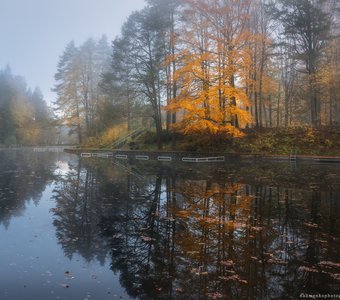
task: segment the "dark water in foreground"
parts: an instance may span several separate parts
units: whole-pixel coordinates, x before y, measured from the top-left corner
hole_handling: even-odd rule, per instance
[[[297,299],[303,294],[340,294],[340,166],[293,165],[288,163],[268,163],[264,164],[238,163],[199,165],[188,163],[173,166],[167,162],[160,165],[140,162],[135,164],[105,159],[80,159],[76,156],[63,153],[41,153],[1,150],[0,158],[0,299],[20,300],[55,299],[85,300],[120,299]]]

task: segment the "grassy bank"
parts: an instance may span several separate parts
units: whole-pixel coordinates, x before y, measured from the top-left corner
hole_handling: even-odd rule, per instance
[[[250,153],[273,154],[283,155],[292,153],[310,155],[329,155],[340,156],[340,127],[325,127],[317,129],[309,127],[298,127],[296,128],[276,128],[248,129],[244,130],[245,136],[238,138],[233,138],[222,136],[215,136],[200,134],[184,135],[177,133],[173,135],[164,131],[162,138],[163,144],[163,150],[192,151],[202,152],[213,151],[232,153]],[[135,147],[142,150],[157,150],[156,139],[156,133],[149,131],[132,141]],[[81,146],[95,148],[104,148],[109,149],[110,145],[106,140],[103,144],[101,138],[97,140],[93,139],[89,142]],[[122,147],[129,150],[128,143]]]

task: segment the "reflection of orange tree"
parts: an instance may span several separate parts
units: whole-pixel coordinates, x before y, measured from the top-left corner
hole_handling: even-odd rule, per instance
[[[68,250],[84,255],[84,245],[77,234],[85,226],[79,226],[83,216],[89,216],[94,224],[98,222],[100,228],[92,228],[95,238],[88,239],[90,250],[94,250],[90,259],[101,253],[112,252],[112,270],[121,272],[120,280],[130,296],[148,299],[158,296],[167,299],[178,296],[184,299],[221,298],[241,299],[254,298],[284,298],[288,295],[298,295],[302,286],[322,286],[322,276],[337,276],[335,270],[337,264],[333,259],[338,256],[336,252],[338,241],[326,233],[330,230],[334,238],[339,232],[336,204],[339,200],[339,192],[334,192],[332,196],[315,191],[305,191],[257,185],[249,185],[229,182],[229,177],[214,179],[211,175],[202,180],[188,180],[162,173],[142,176],[122,176],[118,182],[115,172],[106,170],[107,164],[102,168],[83,167],[63,178],[68,181],[60,182],[57,203],[56,219],[60,221],[56,227]],[[86,205],[88,214],[82,215]],[[71,200],[78,195],[78,201]],[[327,284],[333,283],[328,279]]]
[[[326,282],[336,280],[337,276],[334,269],[336,262],[324,261],[327,255],[325,246],[329,246],[329,257],[335,257],[331,249],[336,248],[335,243],[324,239],[329,225],[334,224],[334,217],[320,219],[320,193],[316,192],[310,193],[297,190],[229,183],[212,183],[208,181],[177,181],[175,192],[185,198],[182,207],[173,209],[172,213],[186,230],[176,232],[175,238],[177,250],[181,259],[175,263],[181,269],[178,275],[179,282],[186,283],[186,292],[194,294],[198,292],[215,298],[228,296],[249,297],[256,295],[268,296],[280,291],[278,287],[285,288],[282,296],[297,294],[305,286],[316,291]],[[322,210],[327,215],[329,203]],[[311,196],[311,203],[304,200]],[[289,286],[285,286],[285,282],[289,282]]]
[[[202,293],[216,293],[216,289],[225,294],[230,294],[232,291],[222,291],[221,286],[237,288],[241,284],[245,284],[244,275],[236,267],[236,265],[243,265],[246,254],[241,252],[247,247],[244,247],[250,234],[249,227],[249,215],[251,208],[252,197],[246,194],[244,185],[229,183],[225,183],[221,185],[215,183],[211,184],[207,181],[186,181],[178,184],[176,190],[180,194],[185,198],[185,206],[173,212],[177,217],[183,219],[186,225],[187,231],[177,234],[177,244],[186,257],[187,265],[187,273],[191,274],[191,280],[195,280],[195,276],[199,276],[203,281],[207,280],[211,283],[203,287]],[[232,285],[224,285],[228,282],[232,282]],[[210,289],[210,285],[215,285],[214,289]],[[220,288],[216,288],[220,284]]]

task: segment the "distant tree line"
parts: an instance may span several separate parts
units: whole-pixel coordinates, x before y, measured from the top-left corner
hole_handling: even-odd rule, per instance
[[[72,131],[77,133],[80,144],[86,138],[98,135],[108,127],[121,122],[126,122],[130,130],[151,120],[156,130],[159,149],[163,130],[178,130],[188,134],[194,132],[235,136],[242,135],[242,127],[282,127],[308,125],[315,127],[323,125],[333,126],[340,124],[340,84],[339,80],[340,42],[340,4],[335,0],[147,0],[146,8],[131,14],[122,28],[121,35],[114,40],[111,50],[105,37],[97,42],[91,39],[77,48],[72,41],[61,56],[56,76],[57,106]]]
[[[27,87],[24,78],[12,74],[9,66],[0,71],[0,146],[29,145],[42,145],[54,143],[53,133],[50,129],[52,118],[52,114],[47,105],[39,88],[37,86],[33,91]]]

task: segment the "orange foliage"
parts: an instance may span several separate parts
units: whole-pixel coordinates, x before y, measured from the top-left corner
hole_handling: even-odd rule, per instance
[[[249,2],[232,0],[222,3],[216,0],[183,0],[186,5],[185,20],[190,24],[184,24],[181,35],[183,44],[185,49],[174,56],[168,58],[169,64],[172,60],[176,60],[178,67],[175,77],[181,87],[180,91],[167,107],[169,112],[181,112],[180,121],[173,127],[185,133],[200,132],[208,132],[212,134],[225,133],[235,137],[243,135],[239,128],[243,127],[251,121],[251,117],[247,109],[250,103],[242,85],[243,78],[251,66],[251,55],[245,41],[250,39],[251,35],[244,25],[248,18],[247,9]]]

